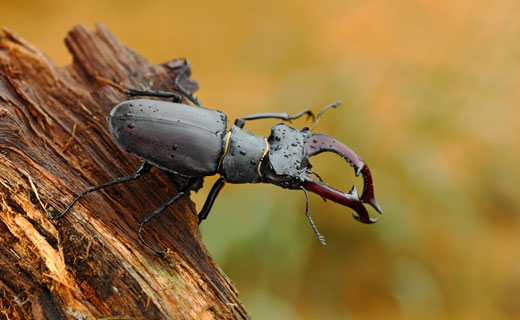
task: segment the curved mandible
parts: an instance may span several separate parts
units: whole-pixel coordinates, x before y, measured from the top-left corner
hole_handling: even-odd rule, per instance
[[[363,223],[370,224],[378,221],[378,218],[373,219],[369,217],[369,215],[366,209],[363,204],[360,200],[355,185],[349,193],[344,193],[331,187],[328,185],[311,178],[308,178],[308,180],[304,181],[302,185],[304,188],[325,198],[353,209],[357,213],[353,213],[353,217],[357,220]]]
[[[312,135],[307,141],[306,150],[307,156],[311,157],[322,152],[333,152],[339,155],[347,161],[355,170],[357,176],[361,173],[364,180],[364,188],[360,200],[363,203],[368,203],[382,215],[382,210],[375,199],[374,194],[372,175],[368,167],[362,159],[351,149],[336,139],[320,132]]]

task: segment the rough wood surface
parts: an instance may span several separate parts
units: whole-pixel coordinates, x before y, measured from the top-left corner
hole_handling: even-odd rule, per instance
[[[163,65],[152,65],[143,57],[119,43],[107,29],[99,24],[94,32],[80,25],[74,27],[64,40],[73,57],[73,65],[58,68],[38,49],[7,29],[0,40],[0,318],[15,319],[239,319],[248,317],[232,283],[215,263],[201,242],[194,205],[189,199],[184,198],[146,225],[144,237],[156,247],[170,249],[164,259],[141,244],[136,233],[140,221],[176,193],[180,180],[155,170],[138,180],[89,194],[77,203],[67,215],[56,222],[48,219],[58,213],[79,193],[87,187],[134,173],[140,162],[119,148],[107,132],[106,117],[113,106],[126,98],[121,92],[94,79],[99,76],[137,88],[171,91],[174,70]],[[199,84],[185,77],[181,84],[193,92]]]

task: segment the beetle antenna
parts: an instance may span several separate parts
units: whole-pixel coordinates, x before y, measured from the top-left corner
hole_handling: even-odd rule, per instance
[[[313,126],[310,130],[311,131],[315,130],[314,129],[317,125],[322,115],[327,109],[331,108],[335,108],[341,104],[341,102],[337,101],[333,103],[326,106],[321,110],[317,116],[316,122],[315,122]]]
[[[309,199],[308,194],[306,190],[303,186],[299,187],[304,191],[306,198],[306,215],[315,233],[318,240],[322,245],[326,245],[326,242],[324,236],[320,234],[310,215],[309,206]]]

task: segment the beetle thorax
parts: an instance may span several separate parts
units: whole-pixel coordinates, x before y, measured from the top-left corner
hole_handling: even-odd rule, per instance
[[[225,151],[220,168],[220,172],[227,182],[234,183],[255,183],[262,182],[262,178],[260,170],[260,166],[268,148],[268,146],[265,138],[244,130],[234,125],[224,139],[225,147]]]

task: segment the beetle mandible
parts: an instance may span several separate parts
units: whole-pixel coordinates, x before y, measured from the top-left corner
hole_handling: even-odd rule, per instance
[[[364,204],[369,204],[380,213],[382,212],[375,199],[371,174],[367,166],[357,154],[341,142],[323,133],[311,134],[325,110],[339,106],[339,102],[328,105],[320,111],[312,128],[297,129],[282,123],[275,124],[268,139],[242,129],[247,121],[268,118],[290,121],[305,115],[314,117],[309,109],[292,116],[286,113],[263,113],[250,115],[237,119],[231,129],[227,130],[227,117],[222,112],[205,108],[194,96],[180,85],[181,76],[190,74],[189,60],[184,59],[174,79],[174,92],[148,91],[122,87],[106,79],[98,79],[119,89],[129,96],[147,96],[171,98],[173,102],[147,99],[129,100],[120,103],[113,108],[108,118],[108,128],[113,138],[123,149],[142,160],[140,167],[131,175],[89,188],[77,196],[55,219],[62,217],[82,196],[93,191],[120,183],[137,179],[148,172],[153,167],[189,178],[187,182],[174,197],[160,207],[141,222],[138,231],[138,236],[143,244],[160,254],[166,253],[157,249],[144,240],[141,231],[147,222],[191,190],[198,178],[220,174],[220,178],[214,184],[198,216],[199,223],[206,219],[217,196],[225,183],[270,183],[284,188],[304,191],[306,199],[306,215],[320,243],[325,245],[325,239],[318,231],[310,215],[307,190],[355,210],[354,219],[364,223],[373,223],[378,220],[370,218]],[[347,193],[337,190],[322,182],[320,177],[311,170],[310,157],[326,151],[336,153],[346,160],[355,170],[356,176],[361,174],[364,180],[364,187],[360,197],[355,186]],[[199,107],[182,103],[183,96]],[[312,173],[319,179],[312,178]]]

